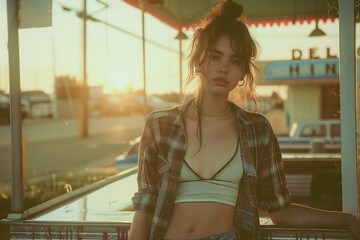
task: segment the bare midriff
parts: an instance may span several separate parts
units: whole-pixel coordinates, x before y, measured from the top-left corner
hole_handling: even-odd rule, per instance
[[[233,227],[234,207],[226,204],[211,202],[190,202],[188,203],[178,203],[174,205],[173,213],[166,232],[165,238],[176,239],[180,239],[199,238],[213,235],[227,231]]]

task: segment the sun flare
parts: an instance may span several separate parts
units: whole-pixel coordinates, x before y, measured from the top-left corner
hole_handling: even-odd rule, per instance
[[[130,88],[132,87],[132,77],[127,74],[123,73],[115,73],[109,77],[109,82],[108,87],[113,88],[114,91],[126,91]]]

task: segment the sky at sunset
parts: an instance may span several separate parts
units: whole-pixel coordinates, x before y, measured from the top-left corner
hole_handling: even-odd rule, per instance
[[[54,87],[54,74],[75,76],[81,83],[82,75],[82,20],[76,16],[75,12],[64,11],[62,5],[77,10],[82,10],[82,0],[55,0],[53,4],[53,27],[24,29],[19,29],[21,80],[22,90],[40,89],[52,94]],[[128,35],[120,31],[107,27],[103,24],[88,21],[88,82],[90,86],[101,85],[105,93],[110,93],[115,90],[123,90],[129,87],[139,89],[143,87],[142,72],[142,44],[141,39]],[[332,53],[338,55],[338,21],[333,22],[320,22],[319,27],[326,32],[327,36],[323,37],[311,38],[307,36],[315,28],[315,23],[299,25],[299,24],[284,26],[251,27],[252,34],[259,44],[260,48],[259,60],[291,60],[291,49],[297,48],[303,50],[303,59],[309,58],[309,48],[318,48],[317,52],[320,58],[326,58],[326,48],[330,47]],[[179,92],[179,43],[175,38],[177,31],[146,14],[146,38],[172,49],[172,51],[154,45],[150,43],[146,43],[147,83],[147,91],[150,93]],[[141,37],[141,11],[130,6],[120,0],[103,0],[110,5],[108,9],[94,15],[94,16]],[[7,35],[6,0],[0,0],[0,90],[9,91],[8,72]],[[88,13],[94,12],[103,7],[94,0],[88,0]],[[184,41],[183,50],[187,51],[188,41]],[[184,79],[186,76],[186,65],[184,61]],[[189,36],[192,32],[187,32]]]

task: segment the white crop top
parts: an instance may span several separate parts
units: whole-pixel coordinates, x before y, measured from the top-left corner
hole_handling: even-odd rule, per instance
[[[180,177],[176,194],[175,203],[190,202],[214,202],[223,203],[228,205],[235,206],[238,194],[239,184],[243,174],[243,168],[240,151],[237,149],[232,158],[210,179],[204,179],[195,172],[188,164],[185,160],[181,170]]]

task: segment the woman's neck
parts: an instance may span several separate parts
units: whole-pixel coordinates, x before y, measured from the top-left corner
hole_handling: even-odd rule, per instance
[[[202,113],[213,114],[218,114],[223,113],[227,110],[229,106],[228,97],[226,96],[208,96],[205,94],[204,93],[201,110]],[[198,100],[196,97],[195,101],[198,102]]]

